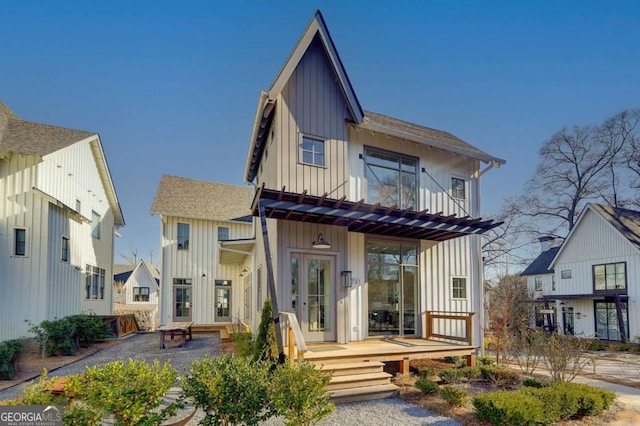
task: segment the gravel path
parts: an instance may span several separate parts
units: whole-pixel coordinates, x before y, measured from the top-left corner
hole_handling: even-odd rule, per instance
[[[73,363],[50,372],[49,377],[77,374],[85,370],[85,366],[94,366],[117,360],[139,359],[151,362],[156,358],[162,363],[168,360],[180,372],[184,371],[193,360],[222,354],[222,346],[218,333],[206,334],[197,334],[182,348],[174,346],[159,350],[159,335],[152,333],[134,335],[125,339],[119,344],[108,348]],[[374,426],[379,425],[401,425],[412,426],[423,425],[454,426],[460,424],[449,418],[428,411],[420,407],[409,404],[398,398],[389,398],[379,400],[340,404],[332,414],[318,424],[325,426],[344,425]],[[27,382],[0,392],[0,400],[14,398],[20,395]],[[265,426],[277,426],[284,425],[283,420],[275,418],[265,422]],[[197,425],[198,420],[204,417],[199,410],[188,425]]]

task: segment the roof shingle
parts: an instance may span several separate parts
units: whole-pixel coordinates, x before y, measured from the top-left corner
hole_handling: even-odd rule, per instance
[[[590,206],[612,225],[628,240],[638,249],[640,250],[640,212],[622,208],[618,208],[597,204],[590,204]]]
[[[541,253],[520,275],[524,276],[539,275],[550,274],[554,272],[554,270],[549,268],[551,262],[554,258],[560,248],[561,247],[557,246],[549,249]]]

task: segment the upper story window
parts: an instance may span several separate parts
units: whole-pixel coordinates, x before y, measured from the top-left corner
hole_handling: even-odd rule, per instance
[[[323,140],[311,138],[307,136],[303,136],[300,146],[299,157],[300,163],[304,164],[317,166],[321,167],[325,167],[325,159],[324,142]]]
[[[14,228],[14,256],[26,256],[26,234],[27,232],[25,228]]]
[[[62,239],[61,244],[62,242],[61,251],[61,260],[65,262],[69,262],[70,258],[70,251],[69,238],[65,236],[62,236]]]
[[[99,239],[101,238],[101,231],[100,227],[101,217],[99,214],[94,211],[92,211],[92,237]]]
[[[186,223],[178,223],[177,228],[177,238],[178,250],[189,250],[189,242],[190,224]]]
[[[464,200],[466,199],[466,181],[463,179],[455,177],[451,177],[451,193],[453,198]]]
[[[570,279],[572,276],[571,270],[562,270],[561,273],[561,279]]]
[[[542,277],[535,277],[535,291],[541,291],[543,290],[543,286]]]
[[[367,202],[371,204],[379,203],[384,206],[396,206],[401,209],[416,208],[417,204],[417,172],[418,162],[417,158],[366,148],[365,153],[365,170]]]
[[[190,278],[174,278],[173,280],[173,284],[176,285],[192,285],[192,279]]]
[[[467,297],[466,278],[462,277],[452,277],[452,297],[455,299],[466,299]]]
[[[220,241],[224,241],[229,240],[229,228],[227,227],[218,227],[218,240]]]
[[[148,302],[149,300],[150,292],[150,288],[148,287],[133,287],[133,300],[136,301],[144,301]]]
[[[626,290],[626,262],[620,262],[618,263],[614,263],[594,265],[593,268],[594,291],[605,291]]]
[[[78,199],[76,199],[75,204],[75,208],[76,212],[77,212],[81,214],[81,201]]]

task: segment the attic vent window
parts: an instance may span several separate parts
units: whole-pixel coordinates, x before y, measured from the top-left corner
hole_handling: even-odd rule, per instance
[[[321,167],[325,167],[325,141],[319,139],[311,138],[307,136],[303,136],[300,144],[299,157],[299,163]]]

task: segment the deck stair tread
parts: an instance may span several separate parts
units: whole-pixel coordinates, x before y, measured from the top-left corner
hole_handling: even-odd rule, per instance
[[[360,362],[336,364],[322,364],[320,367],[320,371],[331,372],[333,377],[343,376],[355,374],[360,374],[382,372],[385,365],[377,360],[372,362]]]
[[[343,389],[330,391],[331,399],[334,403],[339,403],[360,401],[385,398],[398,395],[399,389],[395,384],[389,384],[356,388]]]
[[[380,385],[385,385],[390,383],[391,374],[381,372],[379,373],[372,373],[333,377],[330,383],[326,387],[328,391],[343,389],[352,389],[369,388]]]
[[[219,325],[209,324],[199,324],[192,326],[192,333],[196,334],[199,333],[211,333],[218,332],[223,342],[231,341],[230,333],[227,325],[223,324]]]

